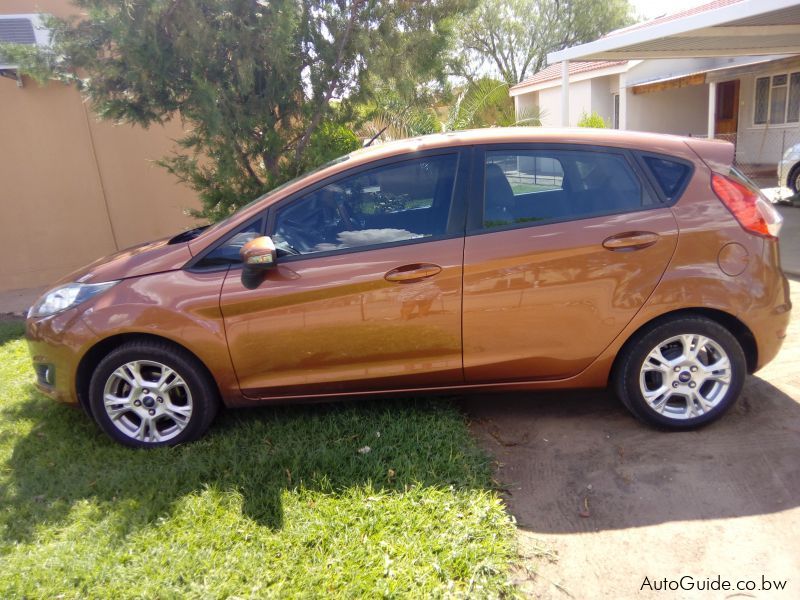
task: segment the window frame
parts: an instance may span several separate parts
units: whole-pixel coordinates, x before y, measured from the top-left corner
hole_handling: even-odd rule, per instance
[[[753,102],[753,107],[751,120],[752,122],[751,127],[760,129],[765,128],[796,127],[800,122],[800,114],[798,120],[788,121],[791,92],[792,75],[798,75],[800,78],[800,69],[786,71],[775,72],[753,76],[753,90],[752,94]],[[785,87],[786,91],[785,100],[783,106],[783,121],[778,123],[772,123],[772,95],[774,86],[773,83],[774,77],[786,76],[786,84],[776,87]],[[764,79],[768,80],[766,103],[767,108],[765,122],[756,122],[756,105],[757,99],[758,81]]]
[[[620,147],[589,144],[551,143],[502,143],[498,144],[487,144],[476,146],[473,156],[466,232],[467,236],[487,234],[517,229],[545,226],[549,225],[644,211],[667,207],[673,204],[666,202],[663,194],[654,185],[643,165],[635,156],[635,151]],[[656,202],[653,206],[644,206],[635,210],[625,209],[598,214],[549,219],[511,224],[487,229],[483,225],[483,212],[485,177],[486,153],[500,151],[539,152],[548,151],[578,151],[586,153],[614,154],[622,157],[629,167],[633,175]]]

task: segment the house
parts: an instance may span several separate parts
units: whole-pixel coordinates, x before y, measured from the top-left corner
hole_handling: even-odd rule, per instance
[[[538,107],[543,113],[543,126],[576,126],[583,113],[598,112],[610,127],[726,139],[736,144],[736,164],[765,185],[776,185],[776,166],[785,149],[800,142],[800,0],[717,0],[713,2],[616,31],[598,40],[549,54],[549,66],[511,88],[517,111]]]
[[[179,122],[145,129],[99,121],[75,88],[55,81],[41,86],[18,73],[14,64],[0,57],[0,195],[0,291],[45,286],[96,258],[147,240],[167,236],[197,224],[185,211],[200,206],[196,194],[153,162],[175,150],[174,140],[184,134]],[[0,5],[0,41],[46,45],[48,37],[39,14],[70,15],[77,9],[67,0],[4,0]]]

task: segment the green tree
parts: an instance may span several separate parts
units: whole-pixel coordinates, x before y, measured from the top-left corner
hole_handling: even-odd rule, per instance
[[[86,14],[81,18],[51,21],[54,43],[47,55],[21,56],[30,73],[77,80],[100,117],[145,126],[180,117],[187,128],[178,153],[162,160],[164,167],[198,191],[204,206],[203,215],[215,220],[333,153],[352,149],[355,141],[340,127],[352,118],[352,105],[369,99],[376,80],[393,87],[402,98],[414,97],[419,89],[445,79],[444,62],[454,17],[473,7],[473,0],[390,1],[366,0],[75,0],[74,4]]]
[[[632,23],[632,12],[628,0],[481,0],[477,8],[460,20],[458,27],[458,43],[452,64],[455,73],[471,80],[489,71],[495,72],[511,86],[545,67],[547,53],[596,39],[606,33]]]

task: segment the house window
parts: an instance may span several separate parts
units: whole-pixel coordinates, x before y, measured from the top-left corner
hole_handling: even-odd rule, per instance
[[[791,73],[789,88],[789,99],[787,113],[787,122],[798,122],[800,119],[800,72]]]
[[[612,125],[614,129],[620,129],[619,121],[620,105],[619,94],[613,94],[613,121]]]
[[[800,71],[789,74],[780,74],[767,77],[760,77],[756,79],[755,91],[754,124],[780,124],[796,122],[800,121]]]

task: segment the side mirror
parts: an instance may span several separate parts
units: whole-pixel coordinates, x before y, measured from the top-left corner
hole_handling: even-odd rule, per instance
[[[263,280],[265,275],[268,270],[275,267],[277,262],[277,252],[273,240],[268,236],[262,236],[249,241],[245,244],[240,251],[240,255],[243,263],[241,278],[243,285],[248,289],[255,289]]]

